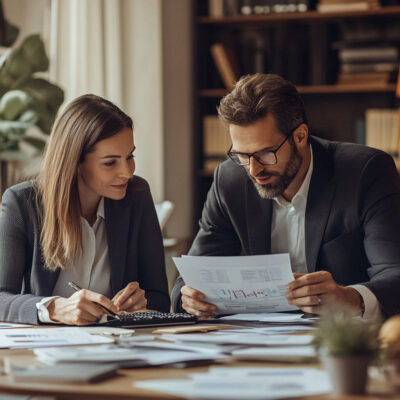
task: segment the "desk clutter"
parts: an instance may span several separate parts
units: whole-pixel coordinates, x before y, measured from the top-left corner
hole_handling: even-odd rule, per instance
[[[191,325],[141,331],[137,330],[103,326],[75,327],[33,327],[29,328],[5,327],[0,330],[0,348],[33,349],[32,365],[18,365],[18,357],[3,358],[5,372],[9,374],[11,382],[32,383],[86,384],[112,378],[122,368],[166,367],[175,368],[203,366],[195,373],[190,373],[183,380],[181,375],[169,374],[166,380],[156,374],[145,380],[137,379],[131,383],[137,389],[190,398],[215,399],[274,399],[328,394],[334,390],[328,373],[317,364],[318,353],[313,343],[316,331],[315,318],[293,313],[262,313],[232,315]],[[210,365],[207,371],[203,368]],[[250,368],[248,362],[253,362]]]

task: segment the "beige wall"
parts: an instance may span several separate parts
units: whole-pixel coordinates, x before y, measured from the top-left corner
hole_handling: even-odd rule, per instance
[[[191,24],[192,2],[187,0],[169,0],[163,2],[163,86],[164,90],[163,97],[164,123],[164,165],[165,173],[164,177],[165,197],[175,203],[176,207],[167,226],[167,233],[171,236],[189,237],[192,233],[193,220],[192,175],[192,146],[193,140],[192,125],[193,97],[192,82],[192,29]]]

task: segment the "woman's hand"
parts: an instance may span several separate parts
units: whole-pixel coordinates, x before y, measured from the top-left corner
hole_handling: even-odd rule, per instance
[[[102,315],[107,313],[101,306],[105,307],[116,313],[118,310],[111,300],[101,294],[85,289],[76,292],[68,298],[59,297],[54,300],[47,306],[50,318],[52,321],[70,325],[88,325],[96,322]]]
[[[129,283],[125,288],[121,290],[113,297],[112,301],[115,306],[119,312],[128,312],[128,313],[146,309],[147,304],[147,300],[145,297],[145,291],[140,288],[139,283],[135,281]]]

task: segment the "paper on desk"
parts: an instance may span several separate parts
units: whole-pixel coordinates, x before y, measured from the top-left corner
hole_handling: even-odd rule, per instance
[[[243,360],[271,361],[284,362],[301,362],[316,358],[317,354],[313,346],[289,346],[287,347],[267,347],[263,348],[257,347],[233,350],[232,353],[232,357]]]
[[[173,258],[178,269],[186,284],[206,294],[205,300],[216,305],[219,313],[247,313],[287,311],[298,308],[289,304],[285,297],[286,285],[294,279],[291,269],[289,254],[275,254],[271,255],[229,257],[189,257]]]
[[[24,328],[33,327],[33,325],[20,324],[8,323],[0,323],[0,329],[7,329],[20,328]]]
[[[159,349],[135,348],[125,348],[114,345],[103,345],[101,346],[84,346],[57,348],[35,349],[34,352],[39,361],[49,364],[61,362],[112,362],[143,361],[144,364],[153,365],[161,365],[182,362],[221,359],[225,358],[225,355],[209,352],[195,352]]]
[[[74,345],[93,344],[112,343],[113,339],[108,338],[98,335],[92,335],[76,327],[66,327],[64,328],[36,328],[38,329],[25,328],[0,331],[0,348],[31,348],[40,347],[63,346]]]
[[[181,342],[203,342],[223,344],[263,345],[268,346],[285,346],[306,345],[311,343],[313,336],[311,335],[274,335],[256,334],[246,333],[248,334],[220,332],[215,333],[214,332],[206,334],[196,334],[174,335],[163,335],[163,339]]]
[[[280,325],[278,326],[257,327],[249,328],[231,329],[224,331],[227,333],[245,333],[256,334],[254,333],[263,334],[279,334],[283,333],[283,334],[303,332],[307,332],[317,329],[313,326],[301,325],[284,325],[282,326]]]
[[[241,321],[247,321],[262,322],[276,324],[302,324],[307,325],[315,323],[318,319],[317,317],[313,318],[303,318],[304,314],[282,313],[249,313],[237,314],[220,317],[219,320],[230,321],[228,320]]]
[[[137,387],[182,396],[186,398],[205,399],[245,399],[249,400],[272,399],[330,393],[331,387],[327,374],[323,371],[307,368],[288,369],[284,368],[265,368],[265,371],[254,371],[250,373],[243,368],[230,368],[231,373],[221,373],[212,369],[207,373],[194,375],[191,380],[158,380],[138,382],[133,383]]]

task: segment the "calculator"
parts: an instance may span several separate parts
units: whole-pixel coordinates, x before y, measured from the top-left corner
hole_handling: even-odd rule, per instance
[[[162,326],[169,325],[192,324],[197,323],[197,317],[187,313],[170,313],[154,311],[148,311],[144,312],[140,312],[123,314],[118,314],[119,320],[108,315],[108,321],[101,325],[121,327],[141,327]]]

